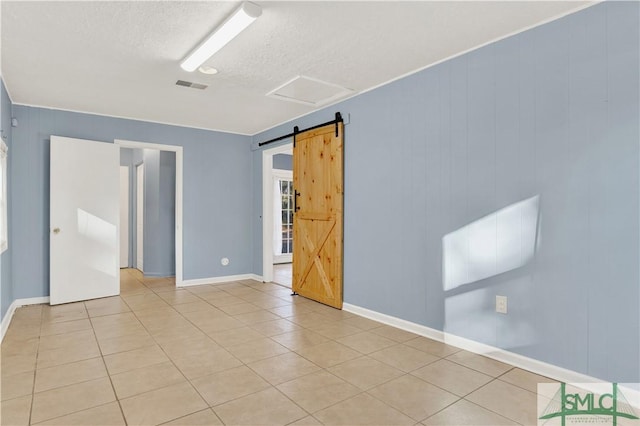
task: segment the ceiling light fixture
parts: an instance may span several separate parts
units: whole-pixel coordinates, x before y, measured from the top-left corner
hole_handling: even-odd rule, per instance
[[[186,71],[192,72],[228,43],[258,18],[262,13],[261,7],[251,2],[243,2],[241,6],[220,26],[201,44],[184,59],[180,66]]]
[[[216,68],[205,65],[203,65],[198,68],[198,71],[203,74],[210,75],[214,75],[218,73],[218,71]]]

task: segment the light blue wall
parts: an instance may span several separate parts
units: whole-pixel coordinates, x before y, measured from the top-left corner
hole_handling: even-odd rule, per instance
[[[129,225],[129,234],[128,267],[135,267],[136,245],[137,245],[136,232],[136,212],[137,208],[136,199],[137,186],[136,165],[143,163],[144,149],[121,148],[120,151],[121,158],[120,165],[128,167],[129,171],[129,213],[128,217]]]
[[[273,168],[283,170],[293,170],[293,156],[288,154],[277,154],[273,156]]]
[[[606,2],[464,55],[253,137],[254,144],[291,131],[294,124],[303,128],[332,119],[335,110],[351,116],[345,130],[344,301],[607,380],[622,382],[640,382],[639,178],[640,162],[639,98],[640,4],[636,2]],[[536,195],[541,199],[536,257],[523,267],[445,292],[443,288],[442,237],[504,207]],[[261,150],[253,153],[253,186],[254,273],[261,274]],[[508,296],[509,314],[494,313],[495,294]]]
[[[11,208],[13,215],[13,239],[12,264],[17,267],[13,269],[14,299],[49,295],[49,194],[49,135],[56,135],[109,142],[118,139],[184,146],[184,210],[183,231],[184,279],[195,279],[249,273],[252,264],[251,251],[247,249],[252,243],[250,223],[251,207],[251,160],[249,152],[250,138],[245,136],[130,120],[15,105],[14,112],[20,123],[13,131],[13,165],[11,185],[15,195]],[[221,257],[230,257],[231,263],[226,267],[220,266]]]
[[[135,170],[131,167],[132,161],[133,149],[127,148],[120,148],[120,165],[128,168],[129,177],[128,186],[129,195],[128,223],[129,230],[128,241],[127,267],[132,267],[132,256],[134,252],[132,246],[132,240],[136,231],[131,227],[134,225],[132,220],[135,208],[135,204],[132,204],[133,200],[132,195],[132,189],[133,179],[132,174]]]
[[[7,222],[9,237],[8,249],[0,257],[0,320],[4,318],[6,312],[13,301],[13,291],[11,271],[11,256],[13,240],[12,237],[12,215],[9,213]],[[5,87],[4,82],[0,78],[0,123],[1,135],[9,150],[7,165],[11,171],[12,154],[12,129],[11,125],[12,103]],[[11,205],[12,201],[11,191],[10,185],[7,185],[8,197],[8,205]],[[12,179],[8,170],[7,176],[9,180]]]
[[[144,204],[144,274],[148,276],[175,276],[175,153],[155,150],[145,149],[144,154],[145,185]]]
[[[131,238],[130,245],[130,263],[133,267],[137,267],[137,173],[136,166],[144,163],[144,149],[131,149],[132,155],[131,159],[130,180],[131,189],[130,192],[131,197],[130,199],[130,203],[132,207],[130,210],[130,224],[131,228],[130,237]]]

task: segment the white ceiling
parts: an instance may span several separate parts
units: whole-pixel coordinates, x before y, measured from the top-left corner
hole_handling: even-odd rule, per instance
[[[2,74],[14,103],[85,112],[245,134],[253,134],[312,111],[316,107],[267,97],[267,93],[298,75],[307,76],[361,92],[488,42],[585,7],[589,3],[573,1],[490,2],[486,1],[338,2],[286,2],[256,1],[264,10],[259,19],[206,63],[220,70],[216,76],[184,72],[178,63],[238,6],[240,2],[144,1],[112,2],[17,2],[3,0],[1,6]],[[207,84],[207,90],[196,90],[174,85],[177,79]]]

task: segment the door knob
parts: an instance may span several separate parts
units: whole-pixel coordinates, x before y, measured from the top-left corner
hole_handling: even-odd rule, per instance
[[[61,232],[60,228],[57,228],[57,227],[53,229],[53,233],[55,234],[59,234]]]

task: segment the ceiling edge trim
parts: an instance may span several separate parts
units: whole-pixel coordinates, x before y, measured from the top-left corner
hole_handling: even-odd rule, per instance
[[[593,0],[587,4],[583,5],[528,26],[509,33],[468,49],[452,55],[422,67],[411,71],[367,89],[353,93],[353,94],[317,108],[311,111],[289,119],[250,135],[253,137],[273,129],[321,110],[327,108],[377,89],[437,65],[497,42],[514,36],[565,17],[601,3],[608,1],[606,0]]]
[[[151,123],[198,130],[210,131],[234,135],[251,137],[254,135],[247,133],[233,132],[233,131],[209,128],[192,126],[181,124],[139,118],[115,115],[99,113],[87,111],[81,111],[43,105],[32,104],[16,102],[12,102],[14,106],[21,106],[46,109],[92,115],[103,117],[113,118]]]

